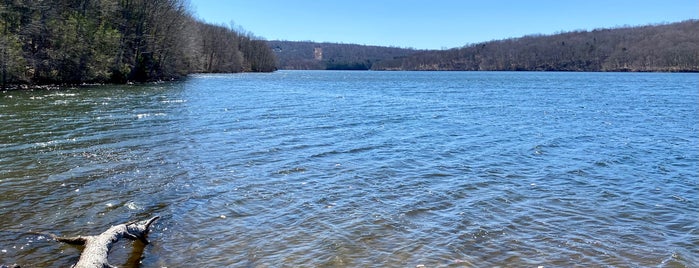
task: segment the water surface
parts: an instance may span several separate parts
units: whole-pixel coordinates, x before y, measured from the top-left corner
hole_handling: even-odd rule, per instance
[[[613,73],[450,72],[358,72],[282,71],[270,74],[196,75],[182,82],[136,86],[109,86],[51,91],[15,91],[0,94],[0,264],[18,263],[24,267],[66,267],[77,260],[80,248],[50,241],[31,232],[51,232],[66,236],[96,234],[114,224],[161,215],[147,244],[120,242],[110,256],[112,264],[125,267],[411,267],[504,267],[619,266],[696,267],[699,263],[699,80],[697,74]]]

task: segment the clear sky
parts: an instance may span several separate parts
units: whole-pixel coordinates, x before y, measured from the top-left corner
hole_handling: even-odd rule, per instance
[[[403,47],[422,49],[435,49],[459,47],[467,44],[534,34],[551,34],[564,31],[617,27],[626,25],[633,26],[680,21],[699,18],[699,0],[694,0],[190,0],[191,8],[195,16],[207,22],[227,25],[231,23],[267,40],[331,42]]]

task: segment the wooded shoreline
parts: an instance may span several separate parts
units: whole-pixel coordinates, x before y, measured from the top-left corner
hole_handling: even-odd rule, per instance
[[[70,85],[111,83],[118,84],[137,82],[167,81],[181,78],[191,73],[227,72],[268,72],[276,70],[276,60],[264,41],[248,32],[234,26],[217,25],[206,23],[195,18],[184,0],[149,1],[145,0],[63,1],[41,1],[18,0],[3,2],[0,6],[0,33],[0,85],[7,89],[11,85]]]
[[[29,0],[5,1],[0,8],[0,32],[0,90],[27,89],[49,89],[90,85],[142,83],[179,80],[195,73],[273,72],[278,69],[295,70],[364,70],[387,71],[564,71],[587,72],[699,72],[699,19],[674,23],[604,29],[571,31],[552,35],[535,35],[471,44],[459,48],[431,50],[346,44],[286,41],[265,41],[242,29],[231,26],[209,24],[194,17],[185,0],[149,1],[145,0],[63,1],[45,1],[38,5]]]
[[[367,46],[350,44],[279,41],[269,41],[269,45],[274,51],[278,59],[280,69],[312,69],[329,70],[341,66],[349,66],[353,69],[378,70],[441,71],[567,71],[590,72],[699,72],[699,20],[688,20],[682,22],[613,28],[571,31],[550,35],[535,35],[469,44],[459,48],[439,50],[418,50],[406,48]]]

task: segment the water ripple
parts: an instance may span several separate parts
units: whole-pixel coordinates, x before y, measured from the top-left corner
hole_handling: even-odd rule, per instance
[[[18,263],[24,266],[69,266],[78,257],[78,250],[21,233],[29,229],[71,235],[96,233],[118,222],[160,214],[141,267],[171,267],[193,262],[202,267],[310,267],[351,267],[598,266],[654,266],[693,267],[699,264],[699,238],[697,188],[699,156],[697,79],[691,74],[535,73],[279,72],[271,74],[195,75],[186,81],[163,85],[113,86],[55,91],[0,92],[0,213],[0,263]],[[113,249],[114,264],[129,267],[134,265],[115,261],[131,257],[127,246]]]

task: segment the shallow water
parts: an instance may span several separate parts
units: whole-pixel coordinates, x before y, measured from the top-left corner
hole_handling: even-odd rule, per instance
[[[630,266],[695,267],[699,265],[699,76],[695,74],[613,73],[449,72],[360,72],[282,71],[270,74],[196,75],[182,82],[137,86],[110,86],[52,91],[14,91],[0,94],[0,264],[18,263],[24,267],[66,267],[77,260],[80,248],[53,242],[31,232],[51,232],[67,236],[100,233],[111,225],[155,215],[163,216],[154,227],[149,245],[121,241],[109,256],[112,264],[122,267],[413,267],[493,267]]]

